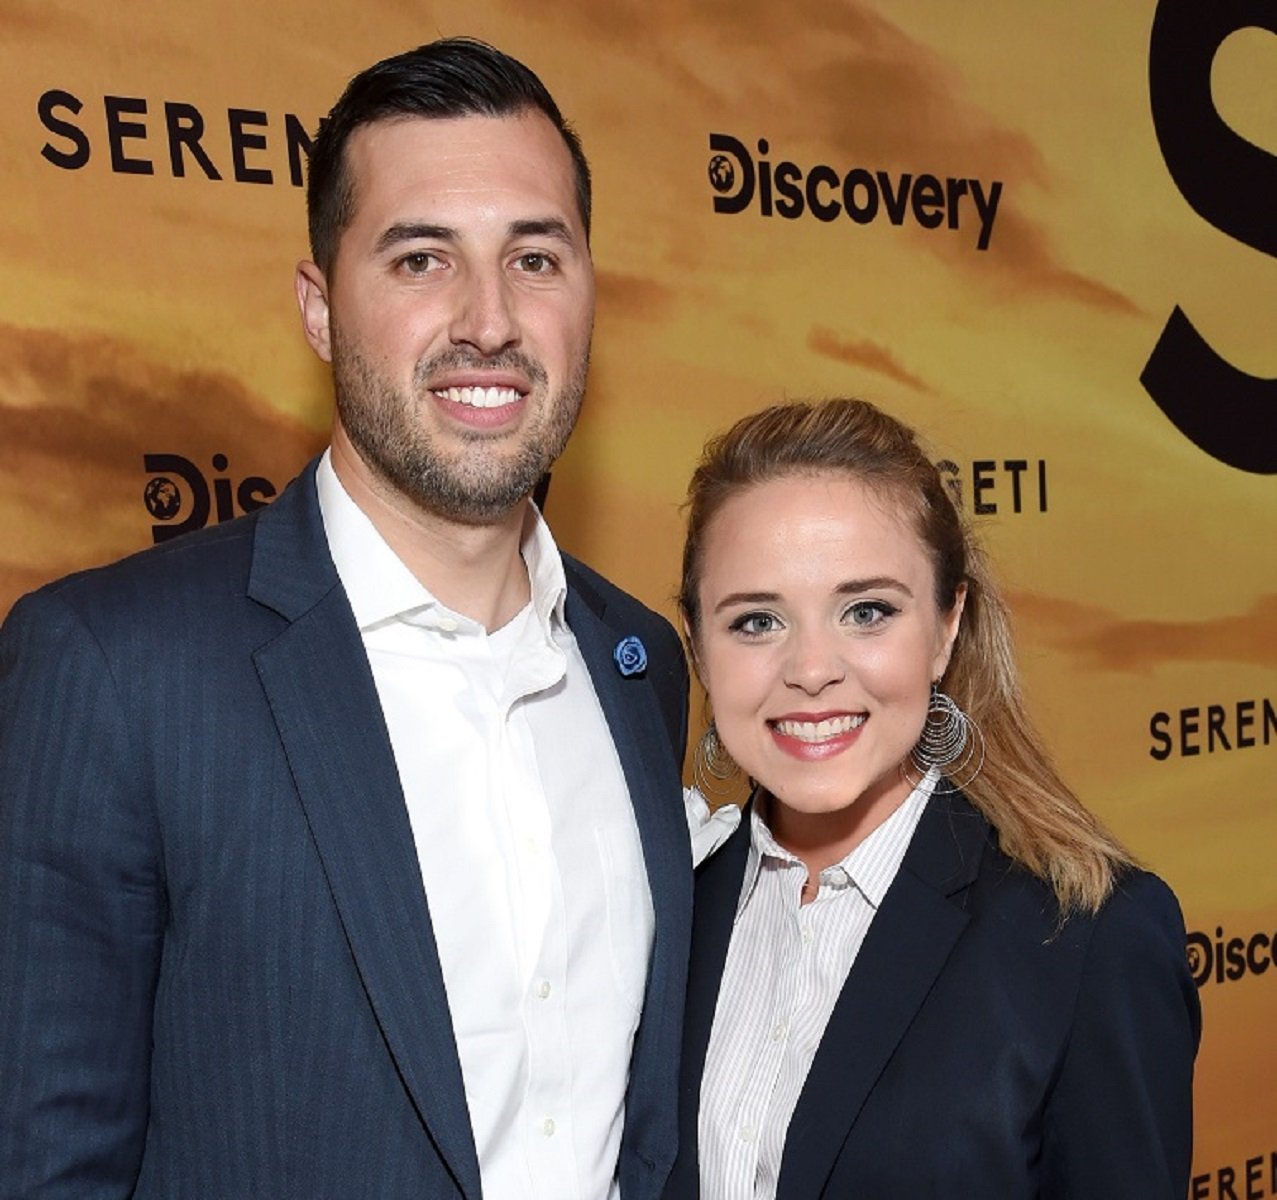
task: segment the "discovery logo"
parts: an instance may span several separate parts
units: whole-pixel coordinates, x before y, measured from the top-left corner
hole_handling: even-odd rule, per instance
[[[157,544],[206,526],[213,515],[219,523],[263,507],[276,495],[277,489],[270,480],[259,476],[248,476],[235,485],[231,478],[219,474],[210,481],[195,463],[184,456],[170,453],[148,453],[143,456],[144,471],[151,476],[143,490],[143,503],[154,521],[151,527],[153,542]],[[215,472],[225,472],[229,465],[226,454],[213,454],[211,462]]]
[[[1245,936],[1226,937],[1223,927],[1217,927],[1213,940],[1206,932],[1194,931],[1187,934],[1187,952],[1189,968],[1199,989],[1212,982],[1219,984],[1238,981],[1247,975],[1264,975],[1274,966],[1277,955],[1277,936],[1261,931]]]
[[[760,216],[794,220],[809,214],[820,222],[835,222],[841,215],[860,225],[869,225],[884,216],[895,227],[911,222],[924,230],[975,230],[975,249],[983,251],[989,247],[1003,189],[1003,182],[928,174],[898,173],[855,166],[845,170],[819,163],[807,168],[787,159],[773,164],[766,156],[771,151],[767,139],[758,139],[756,158],[741,140],[728,134],[710,133],[708,175],[713,195],[714,212],[725,214],[743,213],[756,203]]]

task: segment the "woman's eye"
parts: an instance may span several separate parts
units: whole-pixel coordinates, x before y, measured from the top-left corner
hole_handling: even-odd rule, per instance
[[[746,613],[735,619],[730,626],[731,631],[742,633],[748,636],[760,636],[773,632],[779,628],[779,622],[773,615],[766,613]]]
[[[883,602],[877,601],[860,601],[851,605],[846,612],[845,617],[852,625],[864,628],[876,625],[897,611],[894,607]]]

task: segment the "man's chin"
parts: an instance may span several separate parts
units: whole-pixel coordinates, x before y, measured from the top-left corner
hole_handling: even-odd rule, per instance
[[[441,477],[436,471],[406,479],[389,481],[423,510],[459,524],[481,526],[500,524],[525,503],[545,471],[539,469],[534,473],[524,472],[499,479],[468,474]]]

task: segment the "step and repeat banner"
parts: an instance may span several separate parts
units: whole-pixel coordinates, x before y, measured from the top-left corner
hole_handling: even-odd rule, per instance
[[[41,582],[266,504],[325,441],[330,384],[301,337],[292,294],[292,266],[307,254],[302,187],[311,133],[349,76],[376,59],[443,34],[472,33],[519,55],[540,73],[581,133],[595,170],[599,308],[589,395],[581,424],[550,485],[546,510],[562,544],[673,616],[684,485],[706,434],[776,398],[863,394],[920,427],[987,542],[1009,591],[1032,710],[1077,790],[1181,896],[1206,1017],[1192,1198],[1277,1197],[1277,868],[1277,338],[1277,4],[1250,0],[950,4],[940,0],[737,0],[732,5],[569,0],[538,8],[508,0],[368,0],[357,9],[287,1],[106,7],[86,0],[0,0],[0,189],[0,611]]]

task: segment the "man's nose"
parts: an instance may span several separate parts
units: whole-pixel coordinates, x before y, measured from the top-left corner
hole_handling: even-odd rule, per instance
[[[519,330],[509,283],[502,270],[471,270],[460,283],[458,290],[458,302],[449,330],[450,339],[454,345],[470,345],[487,358],[516,344],[519,340]]]

